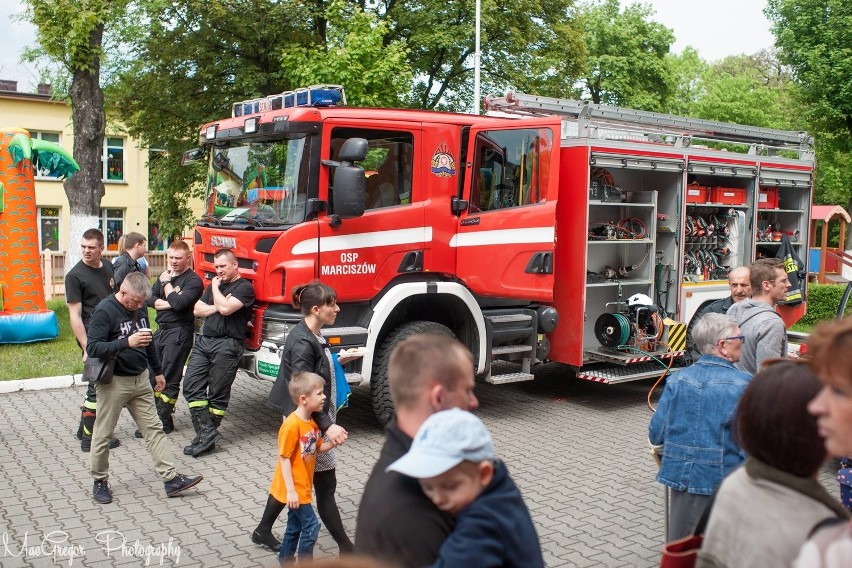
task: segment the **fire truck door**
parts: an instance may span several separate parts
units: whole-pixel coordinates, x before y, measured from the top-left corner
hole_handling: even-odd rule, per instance
[[[423,203],[416,195],[418,189],[412,167],[416,150],[420,141],[420,125],[411,123],[394,122],[384,125],[374,121],[369,127],[359,123],[336,122],[328,129],[330,158],[334,160],[337,151],[346,139],[357,137],[368,140],[367,158],[363,163],[366,178],[365,213],[361,217],[344,219],[338,224],[329,217],[320,218],[319,227],[319,278],[336,290],[339,303],[356,302],[372,298],[400,273],[400,268],[413,251],[423,251],[429,244],[430,236],[424,225]]]
[[[467,156],[464,197],[469,202],[468,209],[460,215],[456,234],[450,243],[457,251],[457,274],[473,292],[480,296],[549,302],[553,300],[555,223],[560,123],[552,118],[519,121],[507,127],[472,128]]]

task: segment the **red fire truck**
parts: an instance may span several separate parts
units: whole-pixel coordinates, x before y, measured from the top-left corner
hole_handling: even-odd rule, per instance
[[[256,378],[274,380],[285,335],[302,317],[291,306],[292,288],[317,278],[336,289],[341,310],[336,326],[323,331],[335,349],[363,347],[366,356],[346,366],[348,380],[369,383],[376,415],[383,421],[392,411],[387,384],[388,357],[394,346],[410,334],[426,331],[453,335],[472,350],[477,375],[493,385],[533,379],[532,366],[551,360],[565,365],[567,377],[612,383],[660,376],[663,366],[683,364],[685,323],[703,302],[727,296],[727,271],[790,245],[806,260],[813,166],[812,139],[805,133],[737,125],[516,93],[486,98],[487,116],[346,106],[342,86],[321,85],[233,104],[231,116],[202,126],[199,149],[184,158],[208,158],[206,209],[194,232],[194,264],[201,277],[213,277],[213,252],[222,247],[235,250],[242,276],[254,283],[257,299],[250,335],[246,340],[243,367]],[[782,313],[789,325],[804,314],[804,305]]]

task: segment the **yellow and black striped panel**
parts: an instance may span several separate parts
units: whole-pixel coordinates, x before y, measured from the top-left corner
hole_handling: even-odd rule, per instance
[[[669,348],[673,351],[681,351],[685,349],[686,345],[686,334],[687,324],[678,322],[669,326],[668,331],[668,342]]]

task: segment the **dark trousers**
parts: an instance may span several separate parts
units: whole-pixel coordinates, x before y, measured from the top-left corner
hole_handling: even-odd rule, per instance
[[[214,414],[224,415],[229,403],[231,387],[236,375],[240,357],[243,351],[243,342],[232,338],[214,338],[199,335],[191,352],[183,382],[183,394],[190,408],[207,407]]]
[[[192,348],[194,339],[193,326],[187,326],[165,329],[159,329],[154,335],[154,341],[157,352],[160,359],[166,383],[165,388],[159,393],[154,394],[167,403],[174,405],[178,397],[185,364]],[[151,372],[151,380],[153,386],[155,376]]]

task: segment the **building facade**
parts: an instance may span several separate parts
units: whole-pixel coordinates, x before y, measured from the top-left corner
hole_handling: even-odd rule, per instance
[[[117,123],[108,120],[102,153],[102,177],[105,187],[100,210],[100,229],[104,232],[107,250],[118,250],[118,239],[124,234],[133,230],[149,237],[149,250],[161,250],[168,243],[163,243],[156,225],[149,223],[148,194],[148,171],[149,151],[142,148]],[[37,93],[25,93],[17,91],[17,82],[0,80],[0,126],[25,128],[33,137],[56,143],[73,154],[73,129],[70,106],[64,101],[52,99],[49,85],[39,85]],[[62,180],[48,175],[48,170],[36,171],[35,184],[40,250],[68,251],[70,228],[70,208]]]

